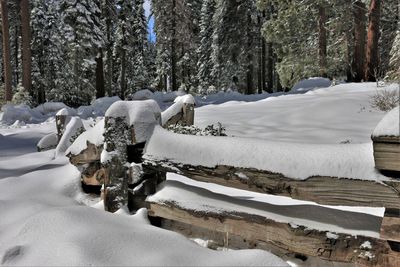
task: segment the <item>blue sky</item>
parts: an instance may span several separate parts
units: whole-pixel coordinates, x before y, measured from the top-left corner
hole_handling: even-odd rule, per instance
[[[149,40],[153,42],[155,42],[156,38],[154,31],[154,18],[152,15],[149,20],[148,24]],[[145,14],[148,19],[151,13],[151,9],[150,11],[151,5],[151,0],[145,0],[144,4]]]

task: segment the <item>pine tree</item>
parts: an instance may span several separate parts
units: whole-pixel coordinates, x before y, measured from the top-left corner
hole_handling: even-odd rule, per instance
[[[132,87],[133,91],[141,90],[149,85],[149,73],[146,56],[148,52],[147,27],[147,21],[144,10],[143,6],[144,0],[136,0],[134,4],[134,15],[133,26],[135,35],[135,39],[133,44],[132,73],[131,71],[132,81]]]
[[[101,17],[100,2],[97,0],[84,0],[80,1],[68,0],[62,0],[61,9],[61,14],[65,27],[65,37],[68,47],[69,62],[73,70],[74,79],[75,83],[72,89],[76,98],[72,101],[75,105],[89,103],[94,95],[94,89],[95,66],[96,64],[95,59],[99,50],[104,44],[102,28],[100,17]]]
[[[197,65],[198,69],[197,78],[199,81],[199,85],[202,90],[207,89],[209,86],[214,84],[211,74],[213,67],[212,55],[212,51],[213,25],[213,18],[215,11],[215,0],[204,0],[201,11],[200,30],[200,46],[198,50],[199,59]]]
[[[394,42],[390,53],[391,58],[390,56],[389,70],[388,75],[391,80],[395,80],[400,81],[400,25],[399,23],[399,28]]]
[[[235,1],[229,1],[217,0],[216,10],[213,21],[214,25],[213,40],[212,46],[213,50],[212,56],[213,66],[212,75],[218,83],[217,85],[221,87],[235,89],[239,86],[245,87],[248,93],[254,88],[249,88],[252,81],[251,77],[253,70],[253,53],[256,53],[252,47],[254,42],[253,38],[254,34],[254,28],[257,22],[253,20],[255,9],[255,1],[247,1],[243,0]],[[244,27],[246,34],[241,31]]]

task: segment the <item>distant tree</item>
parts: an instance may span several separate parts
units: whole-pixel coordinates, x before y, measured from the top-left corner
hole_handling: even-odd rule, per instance
[[[27,92],[31,93],[31,39],[30,16],[30,5],[29,0],[20,0],[21,27],[22,43],[22,75],[23,73],[22,81],[22,85]]]
[[[209,86],[214,84],[213,78],[211,72],[213,68],[212,53],[213,27],[213,18],[215,11],[215,0],[204,0],[201,10],[200,29],[200,45],[198,49],[198,57],[199,59],[197,65],[198,68],[197,77],[199,81],[200,88],[207,89]]]
[[[354,20],[354,48],[353,65],[352,69],[354,74],[353,81],[356,82],[361,82],[364,78],[365,51],[366,29],[366,4],[362,1],[357,1],[353,4]]]
[[[11,71],[11,66],[10,49],[9,26],[7,0],[1,0],[0,4],[1,4],[2,27],[3,45],[3,54],[4,68],[3,66],[4,72],[5,95],[5,101],[11,101],[12,99],[12,94]]]
[[[380,24],[381,4],[381,0],[371,0],[368,15],[369,19],[368,30],[368,34],[366,50],[365,72],[364,73],[365,77],[365,81],[376,81],[379,71],[379,48],[378,50],[380,31]]]

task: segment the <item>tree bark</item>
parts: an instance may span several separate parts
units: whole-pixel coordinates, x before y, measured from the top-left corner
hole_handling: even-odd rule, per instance
[[[11,59],[9,29],[8,13],[7,0],[1,0],[1,6],[2,24],[3,46],[3,55],[4,67],[3,65],[4,73],[5,95],[5,101],[11,101],[12,99],[11,69]]]
[[[113,63],[111,36],[112,21],[111,20],[109,12],[107,14],[108,18],[106,19],[107,43],[107,69],[107,92],[109,97],[113,96],[112,95],[112,76],[113,78],[112,69],[112,63]]]
[[[376,81],[379,71],[379,52],[378,48],[380,25],[380,16],[381,0],[371,0],[368,15],[369,19],[367,43],[366,51],[365,72],[365,81]]]
[[[176,49],[176,4],[176,0],[171,0],[173,1],[172,10],[172,29],[171,48],[171,81],[172,91],[176,91],[178,89],[177,84],[177,68]]]
[[[26,91],[31,92],[31,51],[30,44],[31,40],[30,17],[30,13],[29,0],[20,0],[21,23],[22,43],[22,84]]]
[[[324,7],[321,3],[318,7],[319,18],[318,22],[319,30],[319,63],[320,73],[321,77],[327,77],[327,40],[326,21],[326,10],[325,5]]]
[[[353,82],[361,82],[364,77],[364,70],[365,52],[366,22],[365,16],[366,12],[365,13],[366,5],[361,1],[357,1],[353,4],[354,22],[354,45],[353,68],[354,75]]]
[[[266,73],[266,78],[264,83],[266,83],[266,89],[268,93],[273,93],[274,83],[274,60],[273,43],[266,43],[266,58],[267,56],[266,66],[264,66]]]
[[[104,76],[103,59],[103,53],[101,48],[100,47],[98,57],[96,57],[96,98],[100,98],[105,96]]]
[[[254,72],[252,44],[253,44],[252,33],[251,29],[252,25],[252,21],[251,16],[249,13],[247,20],[247,28],[248,26],[247,33],[247,74],[246,72],[247,83],[246,94],[252,94],[254,85],[253,80],[253,72]]]
[[[125,49],[122,49],[121,52],[121,69],[120,84],[120,88],[121,90],[120,95],[121,99],[123,99],[125,98],[126,86],[126,53]]]

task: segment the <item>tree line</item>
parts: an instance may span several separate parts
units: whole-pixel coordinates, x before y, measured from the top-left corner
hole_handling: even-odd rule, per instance
[[[9,102],[17,87],[22,87],[31,94],[37,103],[48,101],[61,101],[74,106],[87,104],[95,97],[118,95],[122,98],[140,89],[151,88],[158,90],[183,90],[202,93],[223,89],[238,90],[246,94],[286,90],[301,79],[314,76],[328,77],[332,79],[344,79],[351,82],[372,81],[385,78],[399,80],[400,52],[399,13],[399,0],[365,0],[359,1],[337,0],[235,0],[152,0],[152,15],[155,21],[154,29],[156,36],[155,42],[148,39],[148,23],[143,6],[143,0],[1,0],[1,58],[1,69],[4,97]]]

